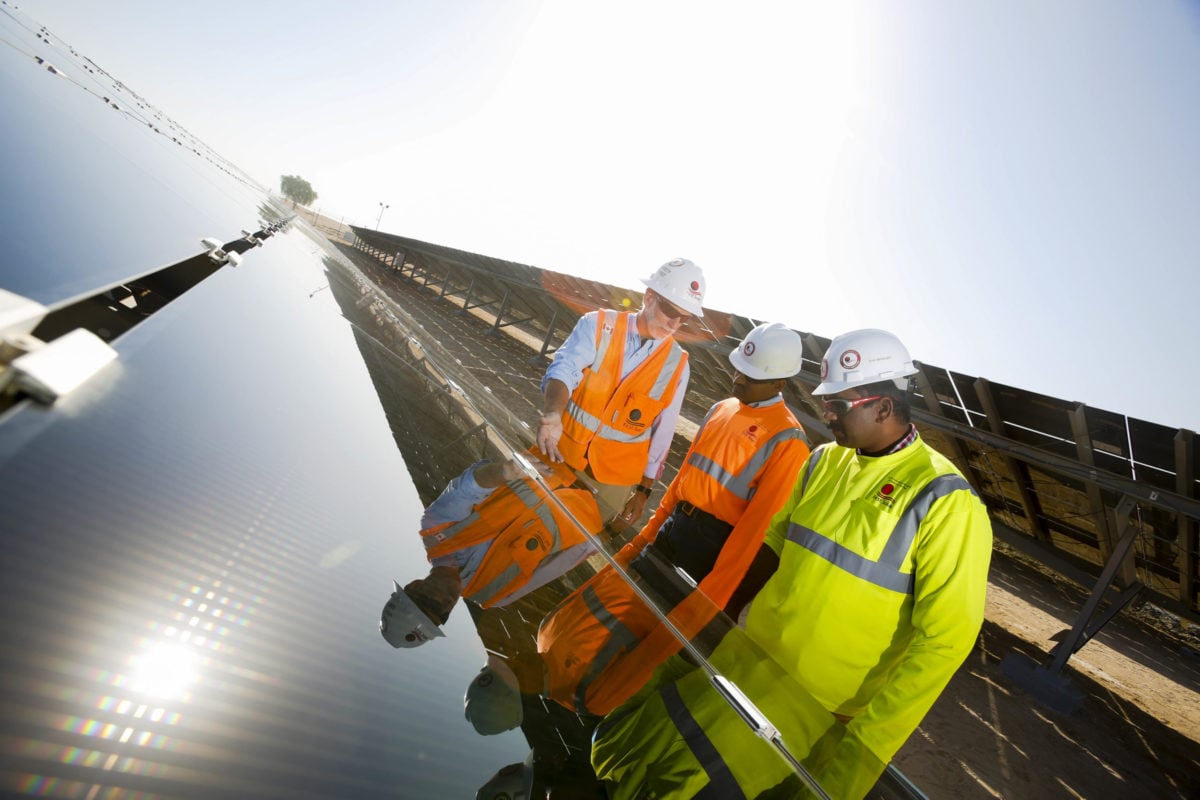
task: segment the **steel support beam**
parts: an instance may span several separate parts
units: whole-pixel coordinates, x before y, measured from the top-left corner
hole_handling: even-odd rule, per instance
[[[1094,619],[1097,610],[1120,566],[1126,559],[1139,532],[1138,527],[1130,522],[1129,515],[1136,505],[1132,497],[1124,496],[1118,506],[1117,514],[1121,522],[1121,536],[1094,587],[1070,631],[1051,651],[1043,664],[1037,664],[1021,653],[1010,653],[1001,662],[1002,671],[1015,683],[1047,706],[1061,713],[1070,714],[1079,708],[1085,696],[1062,671],[1070,657],[1076,652],[1106,623],[1144,588],[1139,584],[1132,585],[1112,602],[1106,612]]]
[[[1067,637],[1060,642],[1048,666],[1050,672],[1059,672],[1074,653],[1085,644],[1090,635],[1085,638],[1084,633],[1090,626],[1095,612],[1113,580],[1128,559],[1133,543],[1140,531],[1138,527],[1130,522],[1129,516],[1136,504],[1131,497],[1125,496],[1121,500],[1115,512],[1120,527],[1121,535],[1117,541],[1093,590]],[[1103,620],[1107,621],[1111,614]]]
[[[963,470],[968,473],[972,479],[973,484],[981,490],[987,484],[986,477],[981,474],[969,457],[968,452],[962,441],[956,438],[951,438],[950,443],[953,450],[953,455],[961,465]],[[930,380],[926,374],[925,367],[922,365],[917,375],[917,383],[927,409],[931,412],[945,418],[945,413]]]
[[[1014,477],[1019,500],[1031,532],[1035,538],[1053,547],[1051,535],[1042,521],[1043,513],[1038,498],[1031,490],[1032,480],[1026,465],[1008,454],[1005,450],[1000,449],[1001,457],[1007,469]],[[974,389],[983,409],[992,433],[1004,436],[1003,421],[994,399],[989,382],[983,378],[977,378],[974,384]]]
[[[502,325],[503,316],[507,313],[511,295],[511,290],[506,289],[499,305],[499,309],[495,315],[494,322],[487,335],[497,336]]]
[[[1198,531],[1200,524],[1195,520],[1179,514],[1177,526],[1177,539],[1180,561],[1180,575],[1179,598],[1187,607],[1196,607],[1197,585]],[[1179,430],[1174,439],[1176,474],[1176,490],[1180,495],[1191,498],[1195,498],[1195,434],[1188,430]]]
[[[1115,551],[1119,538],[1116,527],[1121,523],[1110,518],[1109,508],[1105,505],[1100,487],[1090,481],[1085,484],[1090,509],[1094,517],[1102,561],[1108,562]],[[1091,437],[1086,420],[1086,405],[1078,404],[1069,415],[1079,462],[1090,468],[1095,468],[1095,455]],[[1133,585],[1137,580],[1135,565],[1132,558],[1118,562],[1117,573],[1118,582],[1123,587]]]

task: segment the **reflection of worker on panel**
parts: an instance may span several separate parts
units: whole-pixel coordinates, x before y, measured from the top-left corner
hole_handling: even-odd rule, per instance
[[[983,619],[992,534],[987,511],[954,464],[926,444],[910,420],[909,377],[917,371],[905,347],[890,333],[869,328],[834,338],[822,362],[822,382],[814,391],[836,441],[813,450],[789,499],[767,528],[766,543],[778,557],[777,569],[752,601],[744,628],[728,632],[708,661],[767,717],[788,749],[833,798],[860,798],[872,788],[885,766],[923,718],[974,645]],[[639,694],[597,726],[591,762],[615,799],[644,797],[669,784],[672,797],[802,796],[801,777],[758,737],[729,699],[736,696],[729,686],[675,658]]]
[[[647,280],[642,309],[636,312],[608,310],[593,311],[583,315],[557,351],[542,380],[543,403],[537,429],[537,445],[550,462],[566,462],[597,490],[598,501],[608,522],[616,513],[618,527],[632,525],[641,518],[645,503],[669,453],[677,419],[690,376],[687,354],[673,336],[690,317],[701,317],[706,283],[700,267],[686,259],[675,259],[662,265]]]
[[[555,494],[552,500],[537,480],[525,477],[521,466],[514,460],[499,462],[478,462],[450,481],[440,496],[426,509],[421,521],[421,534],[431,566],[429,574],[402,587],[397,584],[381,615],[380,628],[385,639],[395,647],[415,647],[443,634],[440,629],[460,595],[484,608],[506,605],[570,571],[595,550],[579,525],[594,534],[602,527],[595,500],[588,490],[574,487],[576,475],[564,465],[533,461],[543,483]]]
[[[637,577],[683,636],[693,638],[730,602],[761,546],[767,525],[786,500],[809,450],[799,422],[788,408],[781,393],[788,379],[800,371],[804,346],[798,334],[780,323],[758,325],[728,357],[735,369],[731,397],[712,406],[697,433],[683,463],[654,514],[631,543],[617,553],[616,560]],[[542,622],[537,640],[547,668],[547,694],[554,700],[581,713],[604,714],[636,692],[649,678],[654,668],[681,647],[674,634],[662,624],[617,571],[607,566],[568,598]],[[692,582],[680,581],[674,569],[682,570]]]

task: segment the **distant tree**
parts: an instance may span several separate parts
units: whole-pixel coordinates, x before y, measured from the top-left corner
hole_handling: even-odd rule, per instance
[[[284,175],[280,179],[280,185],[282,194],[292,201],[294,209],[297,203],[309,207],[318,197],[309,182],[298,176]]]

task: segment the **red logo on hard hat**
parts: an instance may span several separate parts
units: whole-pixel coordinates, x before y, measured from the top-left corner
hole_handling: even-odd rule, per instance
[[[858,351],[851,349],[846,351],[840,356],[839,363],[844,369],[851,370],[857,367],[861,362],[861,356]]]
[[[747,357],[752,356],[756,348],[754,342],[745,342],[743,345],[743,352]]]
[[[828,377],[828,371],[829,371],[827,358],[822,358],[820,369],[820,376],[822,381],[825,381]]]

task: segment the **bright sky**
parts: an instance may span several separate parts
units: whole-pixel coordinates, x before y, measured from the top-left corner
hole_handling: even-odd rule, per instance
[[[1178,0],[1006,0],[1002,2],[605,2],[313,2],[309,0],[213,0],[197,5],[145,0],[25,0],[20,8],[115,75],[265,185],[275,188],[282,173],[306,177],[321,196],[314,206],[326,215],[374,228],[383,202],[382,230],[633,288],[661,262],[680,255],[700,263],[709,278],[708,306],[829,336],[862,326],[892,329],[923,362],[1176,427],[1200,430],[1200,376],[1193,350],[1200,274],[1200,4]]]

